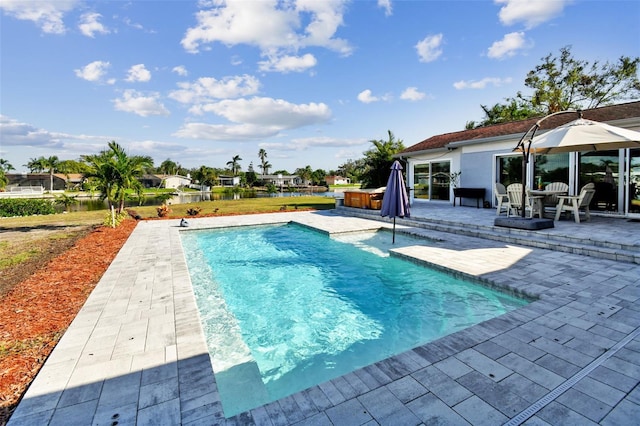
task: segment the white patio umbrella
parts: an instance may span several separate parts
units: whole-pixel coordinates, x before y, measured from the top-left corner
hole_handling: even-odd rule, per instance
[[[540,135],[533,137],[530,148],[530,153],[543,154],[584,151],[598,151],[640,147],[640,132],[622,128],[595,121],[579,118]]]

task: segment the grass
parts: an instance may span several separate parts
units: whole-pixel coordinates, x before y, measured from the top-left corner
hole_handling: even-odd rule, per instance
[[[9,267],[17,265],[26,261],[30,259],[39,253],[39,250],[36,248],[32,248],[13,255],[5,255],[3,254],[0,258],[0,271]],[[3,242],[2,247],[3,247],[3,251],[7,249],[9,243]]]
[[[102,224],[109,213],[105,210],[98,211],[74,212],[11,218],[0,218],[0,234],[6,231],[15,231],[16,236],[9,237],[10,232],[6,232],[4,236],[0,235],[0,270],[15,266],[28,261],[39,254],[40,248],[47,245],[44,240],[57,241],[73,237],[73,231],[69,231],[68,227],[88,227]],[[173,205],[169,206],[171,211],[168,218],[192,217],[187,214],[188,209],[200,209],[200,216],[223,215],[235,215],[285,211],[306,210],[310,209],[325,210],[334,208],[335,203],[333,198],[317,196],[303,196],[299,197],[276,197],[210,201]],[[157,206],[142,206],[130,208],[144,219],[158,218]]]

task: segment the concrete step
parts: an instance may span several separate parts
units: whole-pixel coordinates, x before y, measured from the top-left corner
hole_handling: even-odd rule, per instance
[[[463,224],[453,221],[420,217],[410,218],[396,218],[396,224],[480,238],[525,246],[547,249],[562,252],[590,256],[598,258],[640,264],[640,251],[637,246],[606,241],[594,240],[566,235],[478,224]],[[338,211],[343,214],[377,220],[385,222],[391,222],[390,218],[382,218],[378,211],[340,207]]]

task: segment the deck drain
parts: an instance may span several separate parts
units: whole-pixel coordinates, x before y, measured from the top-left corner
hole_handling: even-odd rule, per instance
[[[551,391],[503,425],[506,426],[515,426],[520,425],[562,394],[591,372],[637,336],[640,334],[640,326],[607,351],[593,361],[573,376]]]

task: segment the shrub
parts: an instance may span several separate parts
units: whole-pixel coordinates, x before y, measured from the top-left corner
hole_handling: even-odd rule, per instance
[[[28,199],[0,199],[0,217],[28,216],[35,215],[44,215],[56,213],[54,203],[48,199],[26,198]]]
[[[111,227],[115,227],[119,226],[121,222],[125,220],[128,215],[128,213],[126,212],[116,213],[114,218],[113,219],[110,211],[105,217],[103,221],[103,225],[106,226]]]
[[[188,209],[187,209],[186,213],[191,216],[196,216],[203,210],[199,207],[193,207]]]
[[[164,217],[168,216],[171,211],[171,209],[165,204],[163,204],[155,210],[157,210],[158,217]]]

